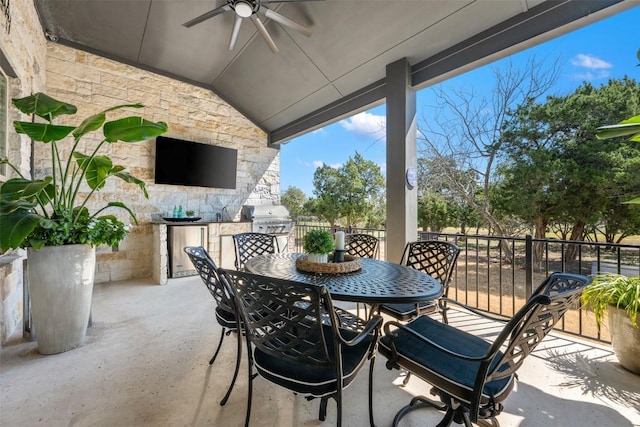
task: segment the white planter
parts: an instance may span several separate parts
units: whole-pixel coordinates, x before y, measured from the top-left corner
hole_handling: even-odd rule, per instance
[[[328,254],[309,253],[308,255],[307,253],[307,261],[311,262],[320,263],[327,263],[328,261]]]
[[[84,342],[90,313],[95,269],[95,247],[88,245],[66,245],[62,246],[48,246],[38,250],[28,248],[28,275],[33,325],[38,344],[38,351],[42,354],[51,354],[60,353],[75,348]]]
[[[612,345],[617,358],[622,366],[626,369],[640,375],[640,357],[638,357],[638,349],[640,349],[640,328],[634,328],[628,314],[625,310],[620,309],[610,305],[607,309],[609,318],[609,327],[612,337]]]

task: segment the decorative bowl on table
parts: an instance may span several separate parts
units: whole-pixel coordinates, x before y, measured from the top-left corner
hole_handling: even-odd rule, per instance
[[[361,269],[361,261],[359,257],[355,257],[346,253],[344,256],[345,262],[336,263],[332,262],[320,263],[313,262],[308,260],[306,255],[296,258],[296,268],[301,271],[313,273],[326,274],[338,274],[355,272]],[[332,259],[332,255],[330,255],[328,259]]]

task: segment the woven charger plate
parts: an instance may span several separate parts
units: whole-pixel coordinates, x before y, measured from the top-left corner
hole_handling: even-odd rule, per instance
[[[338,263],[331,262],[323,263],[319,263],[307,261],[307,257],[305,256],[298,257],[296,260],[296,266],[299,270],[307,272],[326,274],[337,274],[354,272],[361,269],[361,262],[360,258],[345,254],[344,257],[346,262]]]

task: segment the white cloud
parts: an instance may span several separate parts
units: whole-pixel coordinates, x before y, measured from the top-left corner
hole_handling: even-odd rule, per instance
[[[342,167],[342,164],[340,163],[336,163],[329,165],[329,166],[334,169],[338,169],[338,168]]]
[[[609,69],[613,67],[611,63],[591,55],[585,54],[578,54],[570,61],[573,66],[584,70],[572,74],[571,78],[575,80],[589,81],[608,78],[610,74]]]
[[[383,175],[386,175],[387,169],[387,167],[386,162],[384,163],[378,164],[378,165],[380,168],[380,170]]]
[[[317,129],[311,132],[311,134],[317,134],[326,135],[327,133],[324,128],[324,127]]]
[[[608,69],[612,68],[612,64],[608,62],[588,54],[578,54],[575,58],[571,60],[571,64],[577,67],[585,68],[593,70],[597,70]]]
[[[375,115],[367,112],[363,112],[338,122],[348,131],[359,135],[372,137],[376,139],[384,138],[386,133],[386,116]]]

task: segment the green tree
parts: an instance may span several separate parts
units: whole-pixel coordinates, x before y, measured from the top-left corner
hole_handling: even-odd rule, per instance
[[[286,207],[290,214],[292,219],[295,220],[304,213],[304,205],[307,200],[307,196],[302,190],[297,187],[289,186],[281,197],[281,201],[282,205]]]
[[[333,227],[337,224],[337,220],[342,216],[342,207],[341,182],[342,178],[338,170],[328,165],[324,165],[316,169],[313,179],[315,199],[306,206],[313,215],[323,218]]]
[[[436,232],[440,232],[446,227],[452,223],[454,219],[454,211],[451,210],[451,206],[443,196],[436,195],[425,194],[418,199],[418,225],[425,230]]]
[[[639,110],[640,88],[634,80],[625,78],[620,80],[612,80],[598,89],[586,82],[572,94],[560,97],[548,97],[544,103],[538,103],[531,99],[519,107],[505,126],[502,136],[503,156],[499,169],[500,183],[497,187],[500,196],[495,198],[500,210],[511,213],[534,225],[536,237],[545,238],[548,225],[554,222],[571,224],[570,240],[583,240],[588,229],[602,220],[605,209],[614,197],[625,197],[625,193],[638,184],[638,179],[633,172],[640,152],[627,146],[622,153],[620,141],[603,142],[596,139],[595,132],[600,123],[613,121]],[[568,259],[574,258],[577,254],[570,247],[567,252]],[[538,260],[541,255],[539,249],[534,254]]]
[[[357,151],[353,158],[349,158],[343,167],[339,169],[342,180],[341,182],[343,199],[342,213],[346,220],[346,226],[355,225],[366,221],[370,213],[374,210],[378,198],[385,184],[384,178],[381,173],[379,166],[372,161],[364,159]]]
[[[371,209],[367,213],[365,223],[365,227],[374,229],[379,228],[384,228],[386,223],[386,199],[385,194],[382,192],[375,197],[372,197],[371,204]]]
[[[339,218],[345,218],[346,226],[350,226],[369,221],[371,212],[379,210],[379,199],[384,186],[384,180],[379,167],[373,162],[365,159],[357,152],[353,158],[350,157],[344,165],[338,168],[334,168],[324,164],[315,171],[313,181],[316,198],[313,205],[314,213],[326,219],[333,227]]]
[[[496,235],[507,236],[508,231],[492,213],[490,202],[502,150],[501,135],[504,124],[513,110],[528,99],[535,99],[544,94],[554,85],[560,70],[556,62],[549,64],[532,57],[520,68],[510,62],[503,68],[494,68],[494,82],[482,82],[483,86],[492,85],[490,96],[480,96],[472,89],[460,88],[453,90],[441,90],[435,92],[437,104],[429,109],[429,117],[421,121],[418,131],[419,156],[431,160],[432,170],[436,170],[438,178],[446,181],[446,186],[469,206],[476,210]],[[502,242],[505,258],[512,259],[511,247]],[[476,186],[482,187],[480,193]]]

